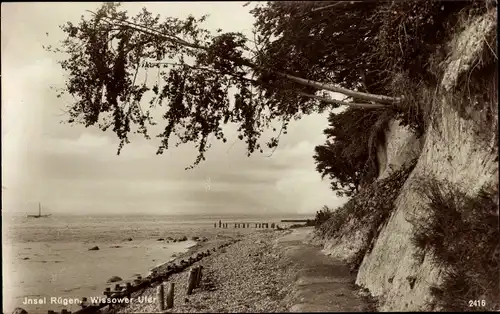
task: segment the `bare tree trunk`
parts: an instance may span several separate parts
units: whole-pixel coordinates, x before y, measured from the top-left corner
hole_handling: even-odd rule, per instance
[[[348,96],[365,100],[369,101],[373,101],[378,103],[391,105],[396,104],[400,101],[400,98],[396,98],[387,96],[358,92],[335,86],[301,78],[286,74],[282,73],[278,73],[278,74],[298,83],[309,86],[328,91],[340,93]]]
[[[302,96],[311,98],[319,100],[324,102],[329,103],[354,107],[371,109],[382,108],[387,108],[387,105],[382,104],[360,103],[351,103],[333,99],[331,99],[319,96],[313,95],[298,91],[294,91],[297,93]]]

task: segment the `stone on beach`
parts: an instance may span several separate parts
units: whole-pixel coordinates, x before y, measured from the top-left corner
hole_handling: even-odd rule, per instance
[[[16,307],[12,313],[13,314],[28,314],[28,312],[22,308],[18,307],[17,308]]]
[[[109,278],[107,282],[110,283],[121,281],[122,281],[122,278],[118,276],[111,276],[113,277]]]
[[[99,250],[99,247],[97,246],[95,246],[91,248],[88,250],[91,251]]]

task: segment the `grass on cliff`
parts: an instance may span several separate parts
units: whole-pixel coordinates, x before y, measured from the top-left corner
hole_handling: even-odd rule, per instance
[[[376,181],[362,190],[352,198],[344,205],[336,210],[328,213],[329,219],[317,227],[317,235],[322,238],[336,238],[348,234],[355,233],[358,229],[368,230],[368,235],[365,242],[362,247],[348,263],[352,271],[357,271],[365,255],[370,252],[379,233],[389,218],[395,207],[395,202],[403,185],[416,164],[416,158],[393,173],[388,177],[384,179]]]
[[[498,206],[494,199],[498,194],[498,187],[493,191],[481,190],[477,196],[473,197],[468,196],[461,192],[454,186],[446,182],[439,182],[434,179],[422,179],[417,190],[430,201],[428,206],[430,217],[416,226],[413,241],[415,245],[424,251],[432,254],[432,262],[438,267],[444,271],[442,286],[432,288],[432,293],[435,298],[434,305],[446,311],[473,311],[500,310],[500,277],[499,272],[500,264],[499,219]]]

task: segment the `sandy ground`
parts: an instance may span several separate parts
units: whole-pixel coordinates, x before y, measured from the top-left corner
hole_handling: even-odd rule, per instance
[[[308,228],[281,231],[269,230],[253,231],[247,234],[227,233],[193,247],[186,257],[198,250],[204,250],[235,237],[241,240],[197,262],[193,266],[203,265],[203,276],[200,286],[190,296],[186,294],[189,270],[170,276],[169,280],[163,283],[166,291],[170,281],[175,284],[174,308],[165,313],[188,313],[283,312],[313,312],[324,311],[328,312],[341,311],[357,312],[374,310],[373,304],[366,299],[354,285],[354,274],[350,273],[347,267],[322,254],[320,248],[304,243],[312,230]],[[111,312],[118,313],[159,313],[160,309],[157,300],[157,284],[131,296],[136,300],[128,305],[114,308]]]

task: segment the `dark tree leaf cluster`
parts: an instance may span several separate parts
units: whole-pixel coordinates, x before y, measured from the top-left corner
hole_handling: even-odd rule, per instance
[[[385,93],[384,84],[389,76],[387,72],[373,54],[374,48],[377,44],[377,33],[381,24],[380,19],[370,19],[378,10],[380,3],[373,1],[367,2],[357,1],[353,3],[348,2],[316,1],[273,1],[259,6],[252,11],[257,21],[255,25],[259,42],[265,43],[258,55],[259,64],[281,71],[287,71],[293,74],[319,81],[327,81],[343,87],[374,93]],[[327,10],[314,10],[329,6],[336,4]]]
[[[328,177],[331,182],[331,189],[336,192],[338,196],[350,196],[358,192],[369,169],[373,166],[371,158],[372,151],[370,148],[377,142],[373,142],[373,134],[368,130],[378,123],[382,119],[385,114],[385,110],[367,110],[355,108],[350,108],[338,114],[330,114],[329,119],[329,126],[324,130],[327,140],[325,144],[316,146],[315,151],[314,158],[316,165],[316,170],[321,173],[322,178]]]

